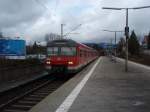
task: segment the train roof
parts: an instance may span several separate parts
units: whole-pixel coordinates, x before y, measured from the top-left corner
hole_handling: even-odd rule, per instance
[[[59,40],[54,40],[47,43],[47,47],[59,46],[57,47],[61,46],[59,47],[63,46],[67,46],[66,45],[70,47],[75,47],[79,45],[85,48],[91,49],[92,50],[96,50],[84,44],[80,43],[77,42],[71,39],[57,39]]]
[[[73,47],[77,46],[77,42],[73,40],[69,39],[57,39],[59,40],[54,40],[47,43],[48,48],[49,47],[58,46],[67,46],[65,45],[72,47]]]

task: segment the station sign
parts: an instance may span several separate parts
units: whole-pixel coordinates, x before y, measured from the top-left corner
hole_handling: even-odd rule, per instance
[[[24,40],[20,40],[6,39],[0,39],[0,56],[25,56],[26,54],[26,48],[25,41]]]

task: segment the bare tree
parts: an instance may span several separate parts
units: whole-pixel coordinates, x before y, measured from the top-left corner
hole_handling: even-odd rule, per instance
[[[118,49],[118,52],[122,52],[125,45],[125,39],[124,38],[120,38],[120,40],[118,44],[118,48],[117,46]]]

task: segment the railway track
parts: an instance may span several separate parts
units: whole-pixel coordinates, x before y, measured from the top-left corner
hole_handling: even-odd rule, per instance
[[[0,105],[0,111],[3,112],[26,112],[28,111],[35,105],[47,96],[58,88],[65,82],[69,79],[67,78],[68,79],[59,80],[61,79],[52,78],[48,80],[43,83],[39,84],[35,87],[27,91],[22,94],[21,94],[18,96],[14,97],[10,100]]]

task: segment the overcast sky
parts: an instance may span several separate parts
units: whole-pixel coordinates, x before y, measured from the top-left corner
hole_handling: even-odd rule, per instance
[[[52,32],[60,34],[60,24],[63,23],[65,24],[64,29],[64,34],[68,32],[80,24],[83,25],[77,30],[73,32],[80,34],[69,35],[69,38],[82,42],[104,42],[109,40],[114,37],[114,34],[102,31],[103,29],[114,30],[124,30],[125,22],[125,11],[123,10],[120,11],[102,10],[102,7],[130,7],[145,6],[150,5],[150,0],[0,0],[0,31],[2,31],[5,36],[11,36],[9,37],[19,36],[24,39],[28,42],[33,41],[43,41],[44,34]],[[129,10],[129,24],[130,30],[134,29],[137,35],[141,36],[148,33],[150,30],[150,9],[143,9],[139,10]],[[124,33],[118,33],[117,35],[118,39]]]

